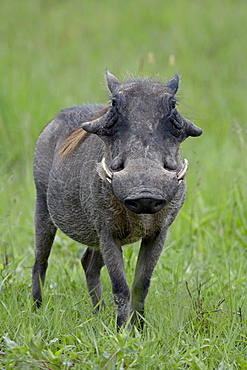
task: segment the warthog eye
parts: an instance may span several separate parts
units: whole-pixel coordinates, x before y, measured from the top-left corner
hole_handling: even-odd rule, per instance
[[[112,106],[115,107],[116,107],[116,100],[114,99],[112,99]]]
[[[177,103],[175,99],[173,99],[171,104],[171,108],[174,109],[176,108]]]
[[[104,135],[112,135],[112,133],[111,129],[114,127],[118,120],[118,112],[116,107],[115,105],[111,107],[110,113],[108,119],[104,126]]]

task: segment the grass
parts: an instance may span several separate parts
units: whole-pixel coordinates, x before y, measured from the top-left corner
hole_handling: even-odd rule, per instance
[[[0,6],[0,209],[0,369],[210,369],[247,369],[246,279],[247,213],[246,147],[247,142],[246,69],[246,27],[247,6],[244,0],[206,1],[178,0],[171,2],[157,0],[129,1],[105,0],[100,2],[25,0],[21,2],[2,0]],[[32,175],[33,150],[37,136],[46,123],[63,107],[90,102],[107,102],[108,96],[104,84],[104,71],[106,67],[120,78],[129,73],[142,76],[159,74],[164,80],[179,72],[181,76],[181,88],[179,94],[179,110],[188,118],[203,128],[204,134],[199,138],[190,138],[182,146],[183,155],[190,161],[187,202],[170,230],[164,250],[154,274],[146,305],[146,323],[143,332],[136,332],[134,337],[124,328],[120,334],[115,331],[115,315],[108,274],[103,270],[104,298],[107,304],[106,311],[93,315],[80,262],[83,247],[59,233],[54,244],[44,290],[44,304],[39,311],[33,312],[30,294],[34,249],[33,212],[35,193]],[[128,281],[132,281],[139,244],[124,249]]]

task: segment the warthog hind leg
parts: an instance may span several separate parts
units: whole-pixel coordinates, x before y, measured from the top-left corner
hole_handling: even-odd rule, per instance
[[[100,307],[99,303],[100,303],[102,292],[102,285],[100,279],[100,273],[101,269],[104,265],[101,253],[99,249],[95,249],[87,248],[81,260],[82,266],[85,272],[88,289],[92,300],[93,305],[97,311]],[[101,306],[104,306],[104,301],[102,301]]]

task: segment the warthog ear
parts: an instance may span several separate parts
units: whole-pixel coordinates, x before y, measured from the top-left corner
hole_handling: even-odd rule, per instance
[[[112,94],[121,83],[120,82],[114,75],[109,72],[109,70],[106,70],[106,79],[108,86],[109,89]]]
[[[203,132],[201,128],[197,126],[187,119],[183,117],[183,118],[185,125],[186,128],[185,129],[188,136],[197,137],[195,136],[200,136]]]
[[[172,93],[174,95],[175,95],[178,89],[179,85],[179,75],[177,74],[169,80],[165,85],[165,87],[169,89]]]

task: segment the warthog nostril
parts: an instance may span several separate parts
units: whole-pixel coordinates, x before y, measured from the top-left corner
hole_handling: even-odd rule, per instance
[[[164,199],[146,198],[137,198],[131,199],[133,198],[129,198],[125,199],[124,204],[128,209],[135,213],[140,214],[144,213],[147,214],[153,214],[159,211],[163,208],[165,204],[165,200]]]
[[[136,201],[130,200],[127,199],[124,203],[125,203],[125,204],[128,208],[133,209],[138,208],[138,203]]]
[[[157,208],[165,206],[164,205],[164,200],[160,200],[160,201],[155,202],[154,207]]]

